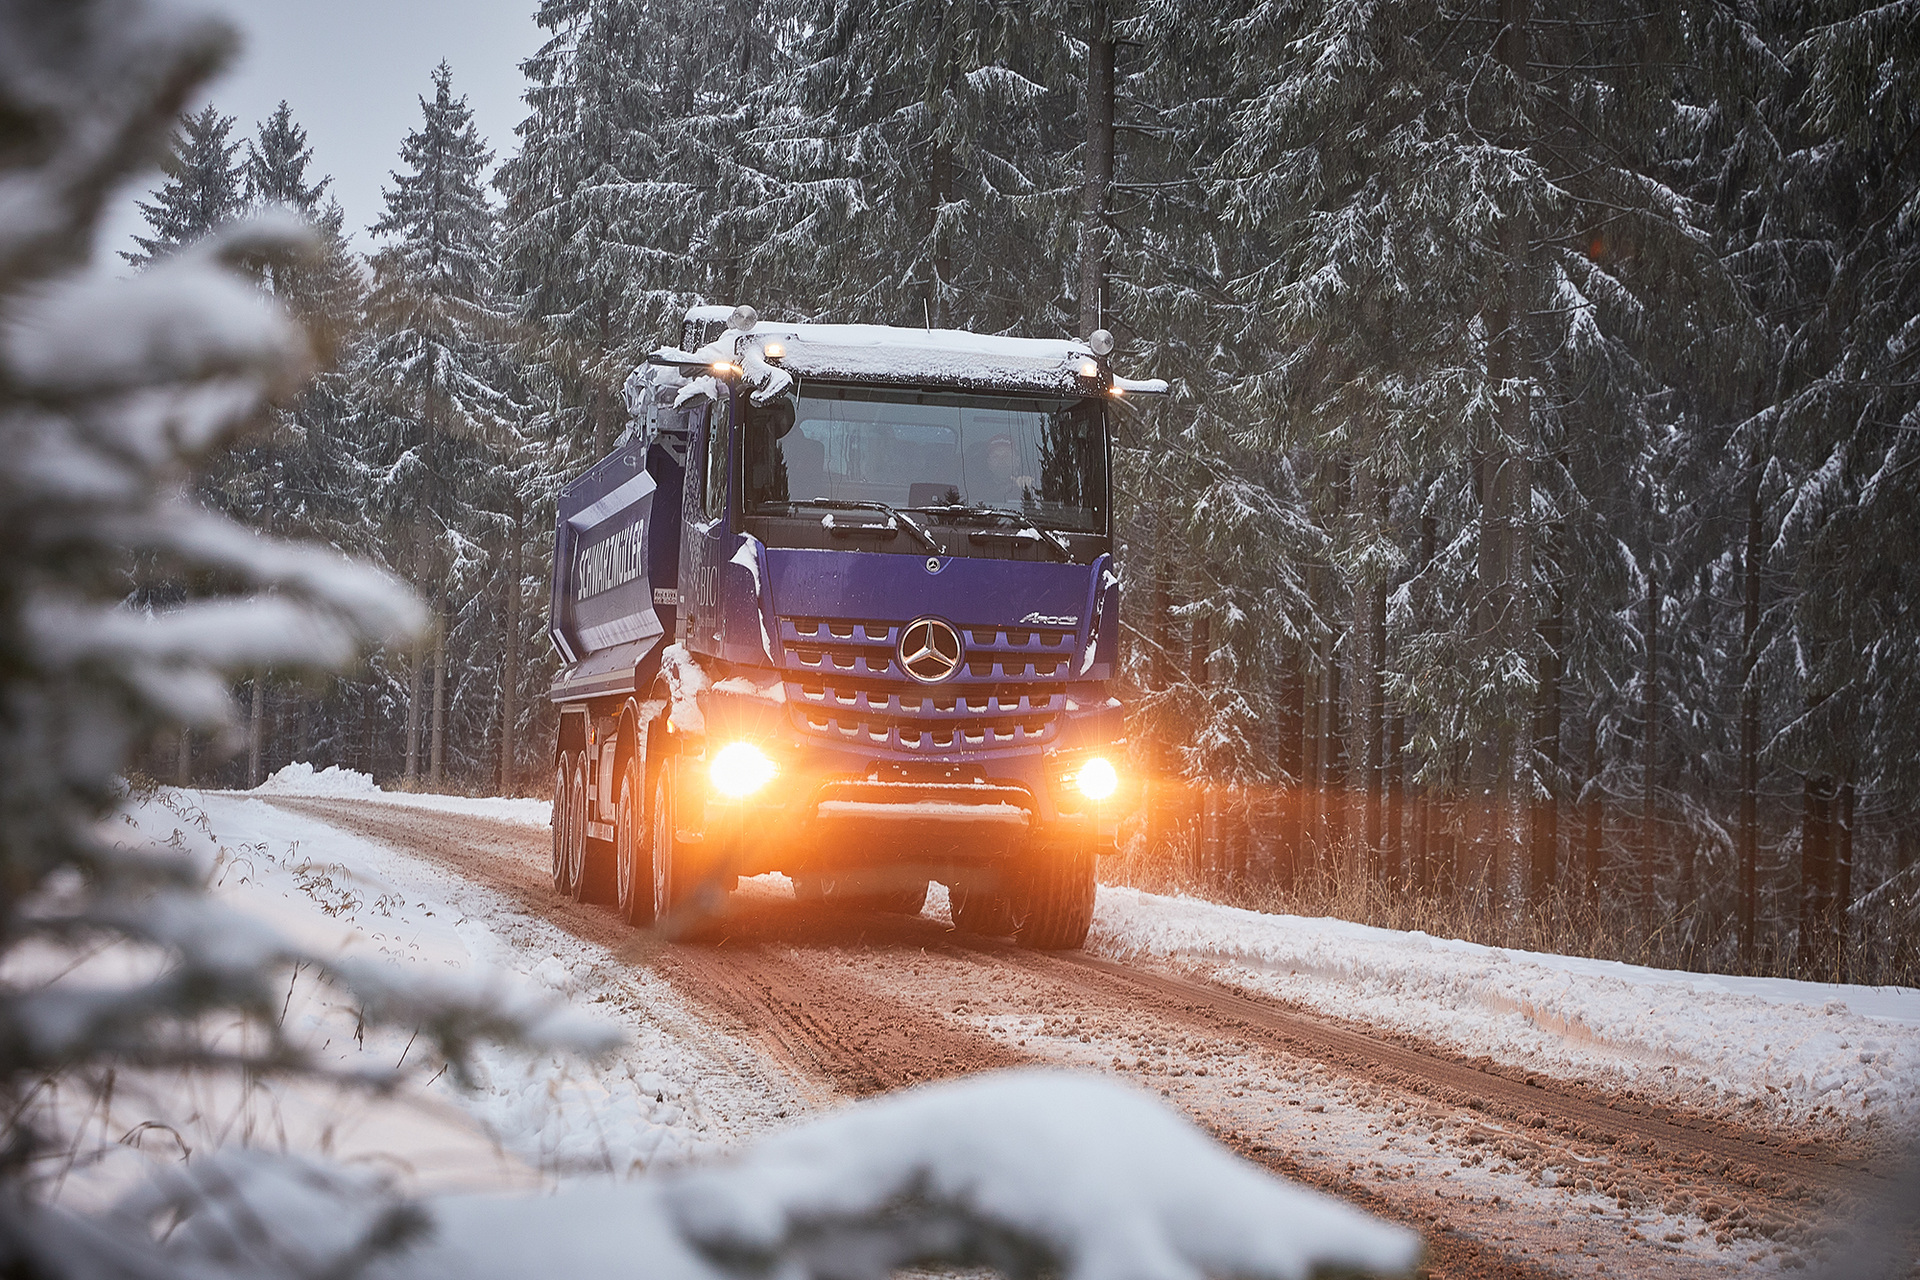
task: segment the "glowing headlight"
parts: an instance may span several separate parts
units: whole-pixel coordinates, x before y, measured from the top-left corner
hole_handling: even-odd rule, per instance
[[[1086,761],[1077,772],[1075,781],[1080,791],[1091,800],[1102,801],[1112,796],[1118,788],[1118,775],[1113,765],[1104,758],[1095,757]]]
[[[743,798],[761,789],[776,776],[779,767],[763,751],[749,743],[735,742],[719,750],[710,764],[710,780],[714,791],[731,798]]]

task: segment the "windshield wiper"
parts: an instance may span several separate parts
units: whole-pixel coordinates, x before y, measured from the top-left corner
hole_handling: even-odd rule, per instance
[[[1002,519],[1024,526],[1022,530],[1001,535],[988,534],[981,530],[979,536],[1005,536],[1011,538],[1021,538],[1029,528],[1064,561],[1072,562],[1071,546],[1054,530],[1034,520],[1024,512],[981,504],[950,504],[945,506],[907,508],[916,512],[962,516],[972,515]]]
[[[868,510],[882,512],[907,529],[930,551],[940,553],[942,549],[937,540],[924,528],[900,510],[881,502],[815,498],[788,500],[786,505],[791,508],[808,507],[830,510]]]

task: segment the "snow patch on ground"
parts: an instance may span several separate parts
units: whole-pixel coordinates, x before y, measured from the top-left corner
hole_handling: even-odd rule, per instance
[[[542,828],[550,826],[551,804],[545,800],[495,797],[471,797],[428,793],[390,792],[378,786],[368,774],[333,766],[317,771],[307,762],[294,762],[282,768],[250,793],[237,794],[331,798],[361,798],[426,810],[453,813]],[[229,794],[212,792],[208,795]]]
[[[710,1027],[650,970],[526,914],[504,897],[432,866],[246,794],[163,791],[128,814],[128,833],[180,847],[206,847],[214,896],[329,960],[392,964],[432,983],[482,984],[508,1003],[543,1000],[622,1032],[623,1045],[595,1058],[555,1051],[482,1045],[473,1051],[471,1079],[463,1083],[405,1027],[366,1027],[347,995],[303,970],[291,977],[280,1021],[290,1039],[341,1075],[406,1071],[401,1087],[386,1096],[302,1079],[229,1080],[127,1071],[112,1097],[111,1116],[82,1120],[75,1171],[62,1192],[67,1204],[100,1206],[188,1149],[201,1154],[238,1146],[323,1154],[391,1177],[412,1192],[524,1190],[610,1174],[620,1177],[722,1151],[813,1110],[813,1099],[755,1049]],[[267,794],[361,794],[430,809],[449,797],[387,797],[360,776],[322,770],[312,792],[278,789]],[[301,785],[299,770],[279,777],[281,788]]]
[[[1256,993],[1272,996],[1343,1019],[1415,1034],[1451,1049],[1562,1077],[1636,1090],[1694,1106],[1758,1108],[1768,1119],[1920,1124],[1920,990],[1707,975],[1493,947],[1318,918],[1275,915],[1103,885],[1087,950],[1124,960],[1155,960]]]

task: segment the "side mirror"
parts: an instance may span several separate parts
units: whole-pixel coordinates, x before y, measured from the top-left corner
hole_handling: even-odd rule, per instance
[[[754,409],[755,416],[761,427],[773,441],[782,439],[792,431],[796,422],[796,407],[791,396],[781,395]]]

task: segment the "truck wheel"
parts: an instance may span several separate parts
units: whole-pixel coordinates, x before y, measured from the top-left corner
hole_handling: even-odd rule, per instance
[[[684,855],[686,847],[677,836],[674,796],[678,761],[669,756],[661,765],[655,776],[651,821],[650,857],[651,887],[650,907],[654,922],[664,922],[685,897],[688,866]]]
[[[553,794],[551,824],[553,841],[552,882],[555,893],[567,893],[566,869],[568,861],[568,846],[571,829],[569,784],[571,763],[570,754],[562,751],[557,764]]]
[[[875,887],[872,880],[848,875],[833,876],[803,873],[794,879],[796,900],[803,902],[822,903],[849,910],[911,915],[919,915],[924,909],[929,883],[926,879],[902,884],[887,883],[887,878],[877,877],[883,887]]]
[[[1096,887],[1094,845],[1084,840],[1039,843],[1019,876],[1011,901],[1014,941],[1024,947],[1042,950],[1074,950],[1083,946],[1092,918]]]
[[[962,881],[949,886],[950,909],[954,925],[959,932],[983,936],[1004,937],[1013,931],[1014,925],[1010,902],[1006,896],[987,887]]]
[[[584,755],[573,759],[568,789],[568,839],[561,891],[578,901],[582,897],[586,854],[587,799],[585,778]]]
[[[654,913],[651,860],[648,855],[651,834],[640,806],[642,790],[641,762],[636,758],[628,761],[621,774],[614,824],[614,865],[616,909],[631,926],[646,926],[653,923]]]

